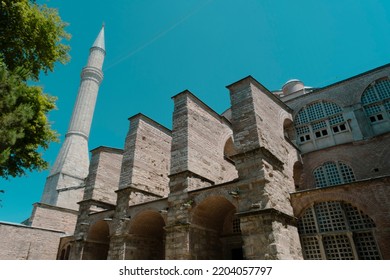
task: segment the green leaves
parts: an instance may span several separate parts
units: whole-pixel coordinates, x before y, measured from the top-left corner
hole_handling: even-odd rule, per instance
[[[47,163],[42,159],[42,155],[38,151],[39,147],[47,149],[50,142],[57,140],[57,135],[51,128],[46,115],[49,111],[55,108],[55,98],[47,95],[42,92],[42,88],[34,86],[29,86],[22,80],[20,76],[12,73],[6,69],[4,64],[0,64],[0,176],[7,178],[10,176],[14,177],[24,175],[26,170],[41,170],[47,167]]]
[[[47,149],[50,142],[57,141],[57,135],[51,128],[46,116],[49,111],[55,108],[55,98],[43,93],[42,87],[30,86],[26,83],[30,79],[37,81],[41,71],[47,73],[54,70],[54,66],[56,62],[66,63],[69,59],[68,52],[70,47],[63,44],[62,40],[71,38],[69,34],[65,32],[66,23],[62,22],[56,9],[49,8],[45,5],[39,5],[30,0],[0,0],[0,177],[8,178],[24,175],[26,171],[47,169],[48,165],[43,159],[39,149]]]
[[[45,5],[40,5],[27,0],[2,0],[0,3],[0,47],[2,59],[7,66],[9,70],[13,71],[18,67],[22,67],[30,72],[30,79],[38,80],[40,71],[44,72],[53,71],[55,62],[66,63],[69,59],[68,52],[70,47],[63,44],[61,40],[70,38],[69,34],[65,32],[66,23],[62,22],[56,9],[49,8]]]

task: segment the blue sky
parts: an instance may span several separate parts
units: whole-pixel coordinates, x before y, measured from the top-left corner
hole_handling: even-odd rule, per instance
[[[99,92],[89,143],[90,150],[99,146],[123,148],[125,136],[129,127],[128,117],[141,112],[171,129],[173,104],[171,97],[187,88],[217,112],[221,113],[229,107],[229,95],[226,86],[250,74],[270,90],[279,89],[288,79],[297,78],[309,86],[320,87],[339,81],[390,62],[390,0],[330,0],[324,1],[302,0],[295,1],[283,0],[127,0],[104,1],[100,0],[64,1],[57,0],[41,1],[50,7],[57,8],[63,20],[69,23],[67,30],[73,37],[68,43],[71,47],[71,61],[66,65],[58,65],[54,72],[42,77],[40,83],[47,93],[58,97],[57,110],[50,113],[49,118],[54,129],[58,131],[62,142],[66,132],[78,90],[80,73],[87,60],[89,50],[104,21],[106,28],[106,58],[103,70],[105,77]],[[0,181],[0,189],[5,189],[5,193],[1,195],[0,221],[20,222],[30,216],[33,203],[39,202],[48,171],[30,173],[26,177]],[[52,164],[61,145],[54,143],[44,154],[44,158]]]

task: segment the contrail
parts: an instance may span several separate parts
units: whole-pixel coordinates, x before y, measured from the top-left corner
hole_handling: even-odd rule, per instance
[[[141,51],[145,48],[152,44],[156,41],[161,38],[181,24],[187,20],[202,9],[207,5],[213,1],[214,0],[210,0],[201,5],[197,8],[196,8],[183,17],[178,21],[166,29],[159,33],[154,37],[150,40],[137,48],[129,53],[120,58],[116,61],[104,68],[105,72],[106,71],[126,60],[135,54]]]

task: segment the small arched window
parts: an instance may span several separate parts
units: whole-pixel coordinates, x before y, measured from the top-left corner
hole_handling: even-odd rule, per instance
[[[299,143],[304,143],[311,140],[315,139],[329,136],[331,133],[335,134],[348,131],[349,129],[347,124],[343,116],[341,107],[334,103],[326,101],[319,101],[310,104],[302,108],[295,117],[295,127]]]
[[[317,188],[332,186],[347,183],[355,181],[355,176],[351,167],[341,162],[327,162],[322,165],[316,168],[313,173],[315,180],[316,189]]]
[[[361,100],[364,110],[371,123],[376,123],[381,121],[390,120],[390,79],[384,79],[378,80],[366,89],[362,95]]]
[[[237,154],[237,151],[234,144],[233,139],[232,137],[229,137],[225,144],[223,154],[224,152],[224,158],[228,161],[234,164],[234,160],[233,162],[232,157],[233,156]]]
[[[347,203],[339,201],[329,201],[315,204],[306,210],[303,215],[298,221],[298,227],[303,253],[305,259],[326,259],[330,260],[337,259],[342,259],[346,260],[355,259],[369,259],[373,260],[382,259],[373,233],[376,224],[372,219],[357,208]]]

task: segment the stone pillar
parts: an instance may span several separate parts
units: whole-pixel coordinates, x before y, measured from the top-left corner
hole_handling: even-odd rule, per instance
[[[243,252],[244,250],[244,258],[249,260],[264,259],[277,260],[286,259],[302,259],[300,243],[296,226],[296,220],[292,217],[274,209],[265,209],[256,211],[242,212],[238,214],[240,218],[242,237],[244,241]]]
[[[291,119],[291,110],[263,86],[250,76],[229,86],[232,106],[232,121],[234,140],[238,153],[232,157],[236,165],[240,180],[237,184],[237,191],[240,201],[237,215],[240,219],[242,232],[244,259],[302,259],[299,237],[290,200],[290,192],[294,191],[294,181],[291,174],[293,166],[289,160],[298,153],[293,146],[285,140],[283,128],[283,124],[286,119]]]
[[[129,225],[131,217],[128,216],[128,208],[129,204],[130,196],[132,189],[128,187],[129,188],[123,188],[116,191],[117,195],[117,203],[113,220],[114,227],[114,231],[111,236],[110,241],[110,246],[108,254],[108,259],[124,259],[126,256],[126,245]]]

